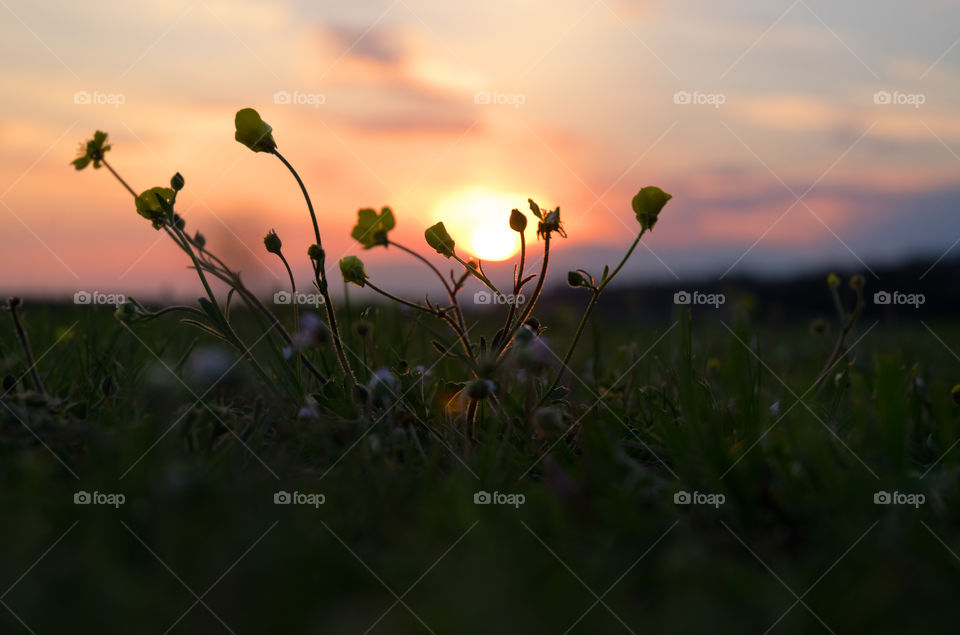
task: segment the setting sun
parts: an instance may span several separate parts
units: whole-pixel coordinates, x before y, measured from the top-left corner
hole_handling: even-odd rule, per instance
[[[526,209],[527,196],[511,193],[494,193],[484,189],[475,188],[463,191],[441,202],[434,211],[436,219],[444,222],[454,240],[482,260],[497,261],[508,259],[518,251],[520,242],[518,234],[509,228],[509,213],[513,208]]]

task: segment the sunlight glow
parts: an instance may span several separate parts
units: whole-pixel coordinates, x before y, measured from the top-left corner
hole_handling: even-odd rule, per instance
[[[438,204],[434,212],[435,218],[442,221],[458,245],[482,260],[497,261],[508,259],[519,250],[519,235],[510,229],[509,224],[510,211],[514,208],[526,209],[527,196],[510,193],[495,193],[485,189],[471,188],[459,192]]]

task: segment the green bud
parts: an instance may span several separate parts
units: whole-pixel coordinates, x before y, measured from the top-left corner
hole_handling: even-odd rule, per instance
[[[513,209],[511,212],[509,222],[510,228],[514,231],[521,233],[524,231],[527,225],[527,220],[524,214],[517,209]]]
[[[436,250],[438,254],[442,255],[448,258],[454,255],[455,243],[442,222],[439,222],[425,230],[425,239],[429,246]]]
[[[567,277],[568,285],[575,288],[585,286],[586,281],[581,273],[577,271],[569,271]]]
[[[493,394],[495,389],[494,381],[487,379],[478,378],[471,381],[467,386],[465,390],[466,395],[472,399],[477,400],[481,400],[486,398]]]
[[[171,178],[170,184],[173,190],[178,192],[178,191],[182,190],[185,185],[185,181],[183,176],[178,172]]]
[[[324,253],[322,249],[316,244],[312,244],[308,249],[308,257],[313,260],[318,262],[324,259]]]
[[[277,255],[281,255],[282,242],[275,230],[271,229],[264,238],[264,244],[267,251]]]
[[[235,118],[235,139],[255,152],[272,152],[276,149],[277,145],[272,136],[272,127],[262,120],[258,112],[250,107],[237,111]]]
[[[206,241],[204,236],[198,231],[194,237],[194,241],[197,246],[201,248],[205,247]]]
[[[355,284],[364,288],[367,277],[362,261],[356,256],[347,256],[339,261],[341,273],[345,282]]]
[[[632,207],[637,220],[644,230],[652,230],[658,219],[659,214],[668,201],[673,197],[656,186],[648,186],[641,189],[632,199]]]

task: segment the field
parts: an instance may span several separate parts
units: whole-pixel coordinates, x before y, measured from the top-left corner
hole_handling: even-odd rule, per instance
[[[397,306],[356,303],[340,313],[345,342],[364,385],[379,368],[391,370],[359,406],[333,385],[301,407],[270,395],[245,361],[226,358],[213,337],[179,324],[174,314],[131,328],[114,319],[111,307],[27,304],[20,311],[46,393],[33,387],[22,348],[12,327],[0,331],[3,388],[0,515],[1,632],[70,633],[568,633],[941,633],[956,632],[960,542],[957,529],[958,407],[953,400],[960,332],[954,320],[865,315],[851,330],[844,356],[814,385],[833,349],[839,326],[798,320],[771,325],[732,299],[720,309],[676,307],[667,319],[643,320],[599,307],[562,383],[570,389],[537,408],[529,372],[498,387],[499,402],[484,400],[472,425],[464,418],[458,383],[466,380],[458,360],[442,359],[430,342],[441,326]],[[565,341],[575,326],[560,302],[539,312],[546,342]],[[336,368],[334,353],[323,343],[309,353],[320,371]],[[488,338],[498,328],[487,313],[467,316]],[[74,504],[80,491],[89,492],[94,504]],[[289,492],[294,504],[276,504],[278,492]]]

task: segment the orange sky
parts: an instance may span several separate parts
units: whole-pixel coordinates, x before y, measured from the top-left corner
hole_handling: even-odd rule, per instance
[[[133,211],[132,199],[104,170],[76,172],[68,165],[80,141],[99,128],[111,133],[111,162],[137,190],[165,184],[175,170],[187,178],[178,211],[230,262],[262,288],[281,287],[284,270],[262,247],[263,233],[275,227],[305,284],[310,270],[303,255],[313,233],[295,182],[274,158],[252,153],[233,140],[233,112],[254,106],[273,127],[279,148],[301,172],[318,207],[329,261],[360,250],[348,236],[358,207],[392,206],[398,217],[397,240],[420,247],[425,226],[445,219],[461,246],[471,242],[473,228],[532,196],[545,206],[560,205],[571,238],[558,249],[560,264],[602,266],[636,229],[628,204],[638,187],[655,183],[676,196],[628,274],[672,278],[838,263],[857,265],[917,252],[940,256],[960,235],[960,223],[949,212],[960,198],[959,32],[960,10],[945,3],[808,2],[758,7],[749,2],[652,4],[601,0],[560,6],[547,2],[460,4],[404,0],[319,7],[303,2],[218,1],[73,3],[2,0],[0,91],[0,247],[5,271],[3,292],[32,295],[92,290],[144,295],[196,291],[182,255]],[[399,289],[417,289],[416,280],[389,253],[363,253],[370,274]],[[506,208],[489,210],[463,203],[480,190]]]

